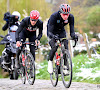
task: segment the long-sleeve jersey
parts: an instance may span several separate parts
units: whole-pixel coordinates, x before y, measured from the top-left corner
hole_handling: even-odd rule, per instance
[[[70,30],[70,34],[72,37],[74,33],[75,35],[74,28],[74,16],[71,14],[69,14],[69,16],[67,20],[63,20],[61,16],[59,11],[54,13],[53,13],[48,21],[47,28],[47,35],[51,38],[54,36],[52,35],[58,34],[64,31],[65,31],[64,26],[68,24],[69,22]]]
[[[16,41],[20,40],[19,39],[19,34],[23,29],[29,36],[32,35],[36,35],[36,30],[39,29],[39,33],[37,38],[39,41],[42,36],[43,24],[43,23],[39,18],[38,20],[34,26],[31,25],[30,21],[30,17],[27,17],[23,19],[20,24],[17,31],[16,32]]]

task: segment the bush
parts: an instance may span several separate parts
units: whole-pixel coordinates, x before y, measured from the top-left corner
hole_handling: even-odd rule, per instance
[[[96,50],[97,50],[97,53],[100,54],[100,45],[99,45]]]
[[[89,24],[90,28],[92,31],[97,33],[100,32],[99,28],[100,24],[100,6],[94,6],[90,8],[87,18],[87,23]]]
[[[41,39],[40,40],[40,41],[42,45],[46,45],[48,42],[47,38],[44,34]]]

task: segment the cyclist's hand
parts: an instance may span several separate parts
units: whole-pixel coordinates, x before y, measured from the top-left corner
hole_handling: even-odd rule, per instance
[[[18,42],[17,40],[16,45],[18,47],[22,46],[22,44],[19,40]]]
[[[73,40],[77,40],[78,42],[78,37],[75,33],[72,37]]]
[[[41,45],[40,44],[40,41],[39,40],[35,40],[36,47],[37,46]]]

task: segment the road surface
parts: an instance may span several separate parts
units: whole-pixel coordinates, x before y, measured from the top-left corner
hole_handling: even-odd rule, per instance
[[[0,79],[0,90],[100,90],[100,84],[94,84],[84,83],[76,82],[72,82],[71,87],[67,89],[68,88],[65,88],[62,82],[63,81],[59,81],[57,86],[55,87],[53,87],[50,80],[40,80],[36,79],[34,85],[29,85],[27,81],[26,80],[26,84],[22,84],[21,79],[17,80],[11,80],[8,78],[6,79]]]

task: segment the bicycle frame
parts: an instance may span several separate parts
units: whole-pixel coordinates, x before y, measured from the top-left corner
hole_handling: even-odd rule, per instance
[[[67,38],[62,38],[61,40],[57,40],[57,50],[60,49],[59,55],[56,51],[56,64],[60,66],[60,62],[62,57],[63,57],[63,53],[60,51],[63,51],[64,47],[64,45],[63,40]]]

